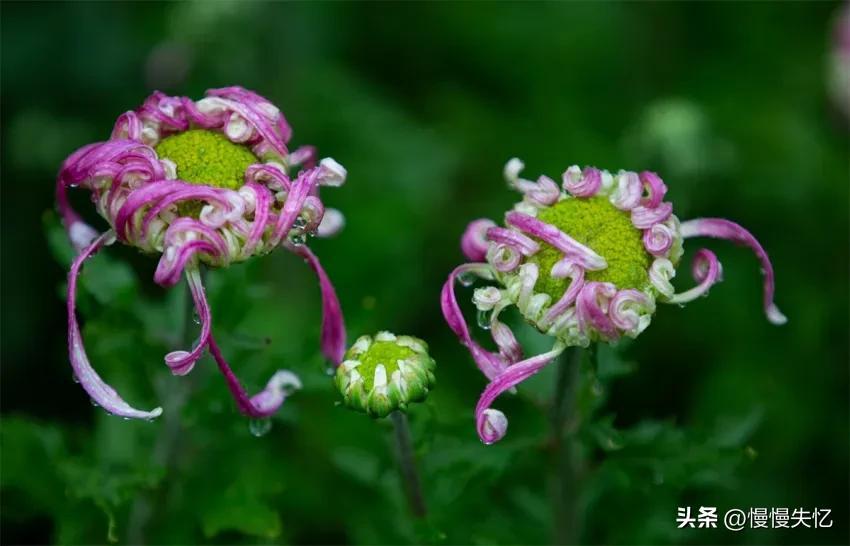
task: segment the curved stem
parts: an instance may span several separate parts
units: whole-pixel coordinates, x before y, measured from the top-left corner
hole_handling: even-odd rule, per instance
[[[423,518],[426,514],[426,508],[424,499],[421,489],[419,477],[416,469],[409,426],[406,415],[399,410],[390,413],[394,428],[396,445],[400,468],[411,511],[416,518]]]
[[[577,544],[579,536],[579,524],[577,515],[578,486],[578,466],[575,457],[575,447],[572,432],[565,433],[565,429],[574,419],[575,395],[583,352],[581,348],[573,347],[563,354],[557,365],[557,376],[553,398],[551,419],[553,456],[552,502],[553,518],[553,544]]]

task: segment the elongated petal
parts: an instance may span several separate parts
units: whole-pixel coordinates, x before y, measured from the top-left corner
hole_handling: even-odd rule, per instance
[[[286,398],[288,389],[300,387],[300,382],[295,375],[284,370],[280,370],[274,374],[264,389],[252,397],[246,391],[224,358],[212,334],[209,338],[209,349],[223,375],[240,412],[249,417],[256,418],[262,418],[269,417],[277,411]]]
[[[97,238],[76,257],[72,264],[68,277],[67,309],[68,319],[68,340],[70,361],[75,375],[83,388],[91,397],[93,401],[110,413],[127,418],[150,419],[157,417],[163,412],[161,406],[148,411],[135,409],[122,399],[113,388],[106,384],[92,367],[85,351],[81,334],[75,313],[76,287],[78,275],[84,261],[101,249],[104,245],[111,244],[115,236],[113,232],[108,231]]]
[[[486,238],[497,243],[510,246],[523,255],[528,256],[535,254],[539,249],[539,244],[535,241],[517,230],[498,227],[490,227],[486,232]]]
[[[773,301],[774,295],[774,273],[772,265],[765,251],[753,235],[741,226],[729,220],[716,218],[701,218],[688,221],[681,224],[681,233],[684,238],[695,237],[708,237],[725,239],[750,248],[755,254],[761,265],[762,272],[764,276],[763,297],[763,303],[765,314],[770,322],[777,325],[783,324],[788,320],[780,311]]]
[[[198,319],[201,324],[201,334],[192,351],[179,350],[168,353],[165,357],[165,361],[174,375],[185,375],[190,372],[207,347],[211,329],[211,315],[198,267],[193,267],[186,270],[186,277],[193,299]]]
[[[493,379],[506,367],[505,359],[499,355],[485,350],[473,340],[469,332],[466,322],[458,305],[454,291],[454,285],[456,280],[463,275],[475,275],[488,279],[492,279],[492,275],[487,264],[465,264],[454,269],[444,285],[441,294],[441,307],[445,320],[461,341],[469,350],[478,367],[488,379]]]
[[[608,267],[605,259],[597,254],[593,250],[570,237],[555,226],[551,225],[531,216],[513,211],[506,214],[506,221],[518,229],[551,245],[565,254],[574,258],[577,263],[588,270],[600,270]]]
[[[336,366],[342,362],[345,349],[345,339],[346,335],[343,314],[334,288],[329,278],[321,265],[319,260],[309,248],[303,245],[291,245],[292,251],[305,259],[316,274],[319,282],[322,297],[323,315],[321,341],[323,354]]]
[[[505,434],[507,427],[507,420],[502,412],[495,410],[490,410],[491,405],[499,395],[510,389],[539,371],[553,359],[562,353],[565,347],[561,342],[557,342],[552,350],[530,358],[507,367],[504,371],[493,379],[483,392],[475,408],[476,423],[479,436],[484,443],[491,444],[501,439]]]

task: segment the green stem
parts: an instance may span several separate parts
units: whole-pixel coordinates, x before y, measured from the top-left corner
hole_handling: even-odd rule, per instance
[[[579,536],[579,526],[577,505],[579,481],[573,433],[565,431],[574,419],[575,394],[583,351],[576,346],[566,351],[557,364],[557,376],[553,398],[551,419],[553,455],[552,505],[553,515],[553,540],[555,544],[577,544]]]
[[[398,410],[391,413],[391,417],[394,427],[394,435],[401,473],[411,510],[415,517],[422,518],[426,515],[426,508],[415,463],[408,420],[404,413]]]
[[[180,381],[181,378],[168,377],[158,385],[157,392],[163,402],[163,406],[171,409],[163,414],[161,427],[153,449],[152,458],[155,465],[163,467],[167,470],[174,464],[178,445],[181,439],[182,427],[179,410],[187,399],[192,386],[190,381]],[[154,515],[157,504],[154,492],[139,492],[131,507],[127,528],[127,544],[146,544],[146,529],[149,522]],[[189,287],[184,285],[187,301],[180,329],[175,337],[174,345],[181,348],[191,346],[197,334],[197,326],[194,320],[195,306]],[[203,279],[205,273],[202,269],[201,274]]]

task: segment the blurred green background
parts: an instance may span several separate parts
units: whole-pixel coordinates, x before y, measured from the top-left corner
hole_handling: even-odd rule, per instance
[[[583,363],[574,439],[585,470],[575,486],[582,542],[627,544],[838,544],[848,540],[848,202],[848,132],[826,92],[831,19],[839,3],[266,4],[218,2],[191,3],[2,3],[2,540],[6,543],[361,543],[532,544],[552,541],[552,454],[547,418],[555,371],[548,369],[496,404],[510,416],[510,434],[497,446],[485,447],[476,438],[472,410],[485,381],[441,318],[437,296],[449,270],[462,261],[458,239],[470,219],[500,216],[517,198],[501,180],[502,165],[513,155],[525,159],[529,178],[545,173],[556,179],[569,164],[657,171],[666,179],[678,217],[721,216],[748,226],[770,253],[777,273],[777,301],[790,323],[777,329],[761,313],[759,265],[748,251],[720,241],[704,241],[723,261],[725,280],[704,300],[659,309],[651,327],[634,343],[600,351],[598,364]],[[293,145],[314,144],[348,168],[347,185],[323,193],[325,204],[344,210],[348,225],[337,238],[311,242],[335,283],[347,320],[349,338],[383,329],[424,337],[438,363],[438,388],[409,414],[429,515],[417,523],[408,514],[392,450],[390,426],[340,408],[318,351],[320,296],[307,266],[284,252],[207,275],[215,328],[226,354],[252,392],[279,366],[299,372],[306,387],[285,403],[268,434],[255,438],[235,409],[211,360],[204,358],[189,377],[172,377],[162,362],[186,323],[184,289],[163,290],[151,281],[155,261],[114,246],[85,266],[79,302],[87,348],[96,370],[141,408],[162,404],[166,414],[157,422],[125,422],[94,408],[72,379],[65,346],[64,281],[71,253],[52,211],[54,178],[62,159],[83,144],[107,138],[115,118],[156,90],[198,98],[208,88],[233,84],[256,90],[281,107],[294,128]],[[676,530],[676,508],[703,505],[721,509],[758,507],[831,508],[834,524],[829,529]],[[548,341],[521,328],[529,354]],[[473,324],[469,290],[460,296]],[[84,195],[73,195],[80,208],[92,213]],[[682,268],[676,286],[692,282]]]

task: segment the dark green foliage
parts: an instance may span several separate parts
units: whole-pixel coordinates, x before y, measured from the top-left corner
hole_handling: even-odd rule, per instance
[[[2,398],[1,510],[3,543],[190,543],[534,544],[552,541],[553,447],[549,418],[556,373],[553,365],[494,404],[510,418],[509,433],[500,444],[485,448],[476,437],[472,410],[485,381],[439,315],[438,292],[450,269],[462,261],[458,241],[467,221],[484,216],[497,220],[517,198],[500,179],[503,163],[514,154],[526,160],[528,176],[558,176],[571,163],[660,172],[680,218],[722,216],[741,222],[759,238],[775,262],[778,303],[790,320],[782,329],[770,326],[761,314],[761,278],[752,255],[724,242],[704,241],[723,261],[725,281],[687,308],[661,307],[641,338],[582,359],[574,414],[566,426],[580,469],[578,508],[582,541],[604,544],[830,544],[846,542],[848,503],[848,141],[846,127],[828,103],[824,85],[830,15],[838,3],[573,4],[313,4],[207,3],[11,4],[2,7]],[[348,184],[322,193],[326,204],[345,211],[347,226],[336,239],[311,241],[338,289],[352,342],[360,334],[388,329],[424,338],[437,365],[437,387],[409,415],[429,515],[426,521],[411,520],[393,454],[391,426],[340,407],[319,349],[320,295],[307,265],[282,252],[206,275],[216,337],[238,374],[253,392],[278,368],[293,369],[304,383],[258,439],[236,410],[211,359],[203,358],[188,377],[171,377],[161,357],[195,337],[182,285],[166,291],[151,282],[156,260],[116,244],[86,263],[79,288],[79,311],[89,356],[100,374],[138,407],[164,406],[164,415],[155,423],[123,421],[93,407],[71,377],[65,340],[64,283],[71,252],[51,209],[54,176],[63,158],[83,144],[106,138],[117,115],[139,104],[152,88],[197,97],[205,88],[231,84],[253,88],[280,106],[295,129],[293,144],[314,144],[349,169]],[[833,508],[834,528],[803,531],[676,530],[677,506]],[[514,320],[528,355],[549,349],[552,342]],[[689,287],[688,259],[703,241],[689,241],[676,286]],[[101,228],[82,192],[71,192],[75,203]],[[472,325],[471,291],[459,290]]]

